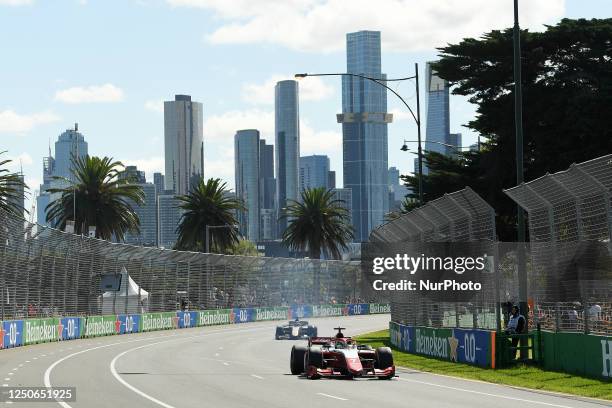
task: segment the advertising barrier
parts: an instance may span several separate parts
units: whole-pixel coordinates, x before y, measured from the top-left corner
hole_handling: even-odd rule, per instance
[[[331,317],[387,313],[391,310],[388,304],[374,304],[361,303],[357,304],[295,305],[288,307],[242,308],[136,314],[126,314],[80,317],[65,317],[0,321],[0,349],[9,348],[38,343],[123,334],[162,330],[263,321],[284,320],[314,317]]]
[[[493,338],[490,331],[474,329],[442,328],[434,328],[402,325],[394,322],[390,322],[390,342],[397,348],[402,351],[455,362],[470,364],[486,367],[493,367],[494,349],[492,345]]]

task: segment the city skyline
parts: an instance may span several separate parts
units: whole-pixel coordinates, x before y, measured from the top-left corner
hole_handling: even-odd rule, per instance
[[[146,171],[150,181],[154,172],[165,173],[163,157],[163,101],[185,92],[204,104],[205,176],[220,177],[233,186],[233,167],[232,136],[238,128],[260,128],[262,138],[274,144],[273,87],[278,80],[289,79],[297,72],[341,72],[344,66],[344,33],[362,29],[381,30],[383,35],[383,64],[390,77],[410,74],[406,67],[418,61],[424,75],[424,61],[435,59],[435,46],[511,25],[511,6],[507,5],[508,13],[499,13],[500,2],[482,2],[480,12],[494,17],[487,19],[471,18],[469,10],[460,11],[440,6],[439,14],[465,13],[456,26],[444,30],[418,22],[420,29],[399,34],[391,18],[388,22],[375,21],[368,16],[339,21],[336,27],[318,27],[320,32],[290,44],[282,39],[253,36],[251,42],[239,38],[220,40],[221,32],[229,27],[233,17],[226,13],[216,20],[214,8],[181,6],[174,2],[145,2],[126,4],[121,13],[116,13],[116,5],[63,1],[53,5],[34,0],[23,6],[0,5],[0,29],[8,59],[17,63],[4,67],[0,83],[4,91],[0,103],[0,140],[16,171],[22,166],[30,191],[29,202],[43,180],[42,158],[47,156],[48,142],[78,121],[88,141],[90,154],[111,156],[127,165],[133,164]],[[309,78],[300,82],[301,155],[326,154],[331,158],[331,170],[336,172],[338,186],[343,186],[341,131],[334,114],[340,111],[340,82],[337,78],[323,79]],[[595,17],[609,15],[610,3],[595,0],[586,4],[570,0],[525,4],[521,11],[523,26],[541,31],[543,23],[554,23],[565,17]],[[389,165],[399,168],[402,174],[412,171],[412,159],[398,149],[404,139],[414,139],[417,131],[397,101],[389,96],[389,111],[394,113],[394,123],[389,128]],[[459,97],[451,96],[451,130],[458,131],[473,115],[473,107]],[[414,94],[410,83],[399,87],[398,91],[414,106]],[[113,33],[96,29],[106,17],[114,19]],[[41,59],[46,61],[46,69],[33,74],[23,66],[36,67]],[[464,146],[476,142],[475,135],[462,129]],[[10,33],[28,27],[34,35],[14,37]],[[179,54],[189,52],[192,59],[189,64],[180,64]],[[235,62],[238,54],[240,61],[257,60],[246,69]],[[147,22],[134,30],[134,15]],[[157,24],[168,25],[164,33],[154,31]],[[391,6],[384,1],[379,5],[382,14]],[[299,11],[292,19],[304,18],[306,11]]]

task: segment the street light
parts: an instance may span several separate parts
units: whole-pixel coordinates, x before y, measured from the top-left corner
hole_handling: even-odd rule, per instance
[[[308,77],[309,76],[345,76],[361,78],[371,81],[383,87],[394,94],[403,104],[409,111],[417,126],[418,132],[418,142],[419,192],[419,203],[423,205],[422,167],[423,155],[422,157],[421,138],[420,102],[419,95],[419,86],[418,63],[415,63],[415,75],[401,78],[387,79],[375,78],[353,73],[335,73],[313,74],[307,73],[295,74],[295,78],[299,79]],[[414,112],[404,99],[394,90],[385,84],[387,82],[393,82],[409,80],[411,79],[415,79],[415,83],[417,104],[417,109],[416,116]]]
[[[457,146],[437,141],[426,141],[423,143],[433,143],[441,145],[452,148],[459,151],[464,148],[469,148],[466,146]],[[410,150],[407,145],[407,143],[415,143],[419,141],[409,140],[404,140],[404,143],[400,149],[402,151],[406,151]]]

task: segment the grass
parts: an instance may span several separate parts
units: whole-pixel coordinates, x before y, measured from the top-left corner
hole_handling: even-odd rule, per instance
[[[612,400],[612,383],[600,380],[582,377],[560,372],[546,371],[533,366],[521,365],[510,368],[496,369],[489,369],[463,364],[459,364],[398,351],[390,343],[388,330],[382,330],[355,337],[360,343],[369,344],[374,347],[385,346],[393,348],[395,365],[422,371],[464,378],[484,381],[492,383],[570,394],[579,396]]]

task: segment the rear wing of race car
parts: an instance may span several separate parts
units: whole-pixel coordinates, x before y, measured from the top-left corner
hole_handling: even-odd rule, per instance
[[[339,339],[335,337],[312,337],[308,339],[309,346],[316,345],[321,345],[332,344]],[[346,337],[342,339],[351,341],[351,337]]]

